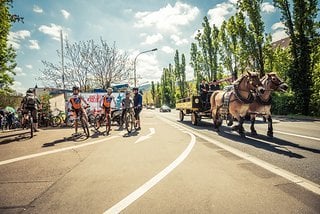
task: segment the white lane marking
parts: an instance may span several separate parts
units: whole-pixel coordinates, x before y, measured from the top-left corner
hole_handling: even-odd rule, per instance
[[[282,134],[287,135],[298,137],[303,138],[309,139],[313,140],[320,141],[320,138],[318,138],[307,136],[301,135],[290,133],[278,131],[273,131],[273,132]]]
[[[304,178],[290,172],[268,163],[255,157],[241,151],[230,146],[224,144],[218,141],[212,139],[189,128],[185,127],[181,125],[177,125],[179,126],[199,137],[223,149],[232,153],[237,156],[249,161],[265,169],[286,179],[293,182],[294,183],[301,186],[306,189],[318,195],[320,195],[320,185],[317,184]],[[159,118],[165,121],[169,124],[173,122],[166,118]]]
[[[104,212],[104,214],[110,214],[119,213],[148,191],[149,190],[158,183],[172,171],[185,160],[185,159],[190,153],[192,149],[195,144],[196,140],[195,136],[193,134],[187,133],[191,136],[191,140],[188,146],[180,156],[173,162],[163,170],[144,184],[137,189],[122,200],[109,209]]]
[[[155,128],[149,128],[150,132],[150,133],[144,136],[139,137],[138,139],[135,143],[135,144],[143,141],[147,139],[151,138],[152,135],[155,134]]]
[[[39,153],[37,153],[29,155],[23,156],[16,158],[10,159],[3,161],[0,162],[0,165],[3,165],[16,162],[23,160],[31,159],[34,158],[42,156],[56,153],[70,150],[83,147],[88,146],[99,143],[107,141],[107,140],[119,137],[120,136],[113,136],[99,140],[74,146],[58,149],[48,151]]]

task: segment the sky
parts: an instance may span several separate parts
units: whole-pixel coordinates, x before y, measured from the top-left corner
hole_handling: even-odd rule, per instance
[[[187,66],[186,71],[188,80],[193,78],[193,69],[189,66],[190,60],[190,43],[195,42],[194,35],[201,27],[203,17],[207,16],[211,24],[220,27],[223,21],[236,13],[235,0],[182,0],[178,1],[168,0],[47,0],[14,0],[11,12],[24,17],[24,23],[14,23],[9,34],[9,40],[17,52],[17,63],[15,81],[13,87],[16,91],[23,93],[29,88],[34,86],[43,87],[47,85],[38,79],[44,67],[41,60],[48,61],[57,64],[61,61],[56,52],[61,49],[60,36],[61,29],[65,39],[72,43],[94,39],[98,43],[101,38],[111,45],[115,42],[118,49],[127,52],[132,60],[141,52],[155,48],[159,50],[139,55],[137,59],[136,68],[138,80],[138,85],[147,82],[160,80],[163,68],[168,67],[169,63],[174,64],[174,52],[178,48],[180,55],[185,53]],[[262,17],[265,24],[265,33],[271,33],[275,41],[286,37],[283,23],[281,23],[279,10],[272,5],[271,1],[266,0],[262,5]]]

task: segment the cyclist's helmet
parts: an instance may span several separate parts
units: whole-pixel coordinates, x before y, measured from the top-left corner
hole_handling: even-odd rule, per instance
[[[26,94],[32,94],[33,92],[33,90],[29,89],[26,91]]]
[[[107,90],[107,93],[110,94],[114,91],[113,90],[110,86]]]
[[[79,91],[79,87],[77,86],[73,86],[72,90],[74,91],[77,90]]]

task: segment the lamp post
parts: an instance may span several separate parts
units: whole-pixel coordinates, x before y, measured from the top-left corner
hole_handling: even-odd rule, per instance
[[[159,49],[155,48],[153,49],[140,52],[135,58],[134,61],[134,87],[136,87],[136,61],[139,55],[149,52],[157,51]]]

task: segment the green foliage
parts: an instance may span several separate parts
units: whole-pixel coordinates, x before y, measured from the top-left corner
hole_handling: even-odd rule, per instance
[[[291,41],[291,52],[293,60],[288,73],[292,89],[295,95],[295,108],[297,112],[307,115],[311,114],[310,102],[312,103],[311,99],[314,94],[312,85],[314,84],[312,76],[314,62],[312,60],[312,54],[315,50],[314,48],[319,38],[319,33],[317,32],[320,23],[315,20],[319,10],[317,7],[317,0],[309,1],[308,2],[300,0],[293,0],[293,6],[291,7],[288,0],[274,0],[275,4],[280,10],[282,14],[282,20],[287,28]]]
[[[41,103],[42,108],[42,112],[49,113],[50,111],[50,103],[49,99],[53,97],[48,94],[50,93],[46,93],[42,94],[39,98]]]
[[[272,96],[272,108],[271,110],[272,114],[279,115],[283,115],[294,114],[297,113],[292,110],[295,108],[294,98],[294,94],[290,93],[274,93]]]
[[[13,0],[0,0],[0,27],[1,25],[0,32],[0,93],[9,93],[13,92],[11,88],[14,80],[13,76],[15,75],[14,68],[16,67],[15,56],[16,58],[16,53],[13,47],[8,45],[8,38],[9,32],[13,22],[19,22],[19,21],[23,22],[23,18],[15,14],[10,14],[9,8],[12,7]]]
[[[199,80],[199,76],[208,80],[212,80],[217,78],[218,66],[218,58],[219,46],[218,37],[219,31],[217,27],[213,25],[212,28],[209,24],[208,18],[204,17],[202,25],[203,27],[203,34],[199,30],[195,39],[197,40],[199,48],[201,51],[199,55],[197,49],[194,44],[191,51],[194,71],[198,82]]]

